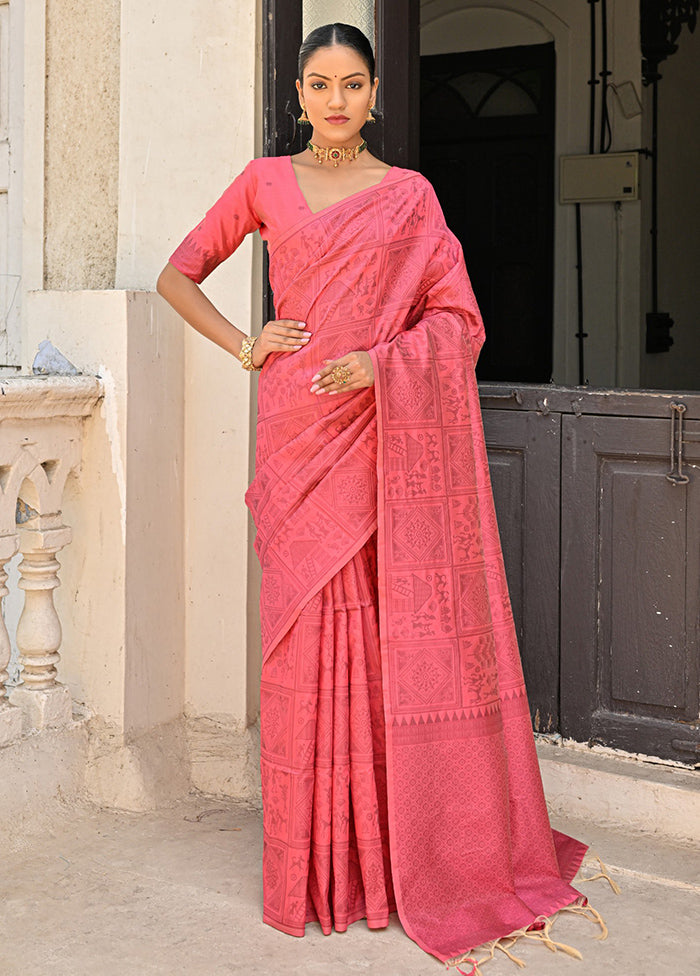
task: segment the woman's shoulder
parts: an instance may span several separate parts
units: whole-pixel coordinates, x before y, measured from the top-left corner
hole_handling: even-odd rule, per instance
[[[256,175],[278,172],[282,168],[288,166],[291,158],[288,154],[283,156],[266,156],[253,158],[248,164],[246,168]]]
[[[437,201],[437,197],[434,189],[430,181],[421,173],[416,170],[395,166],[391,170],[391,183],[395,186],[403,187],[405,191],[413,196]]]
[[[416,186],[433,191],[432,183],[421,173],[415,170],[396,166],[392,166],[392,171],[395,175],[395,179],[403,179],[411,182]]]
[[[239,172],[239,177],[258,185],[267,181],[273,176],[279,175],[280,173],[288,163],[290,157],[286,156],[280,157],[255,157],[248,162]]]

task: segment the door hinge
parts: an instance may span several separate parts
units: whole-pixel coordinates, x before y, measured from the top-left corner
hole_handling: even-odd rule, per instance
[[[690,480],[688,476],[683,473],[683,427],[684,415],[687,408],[685,404],[678,402],[671,402],[669,405],[671,413],[670,448],[670,459],[671,467],[669,472],[666,476],[667,480],[676,485],[688,484]]]

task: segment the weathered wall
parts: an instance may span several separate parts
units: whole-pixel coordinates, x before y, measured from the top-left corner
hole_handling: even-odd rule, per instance
[[[95,413],[85,422],[81,468],[67,483],[63,506],[64,521],[73,529],[73,542],[60,552],[61,584],[55,598],[63,630],[59,676],[91,716],[87,780],[97,800],[133,809],[148,807],[168,793],[186,790],[189,780],[182,722],[185,678],[184,509],[184,339],[177,316],[154,295],[120,291],[42,291],[30,293],[26,311],[29,348],[47,336],[84,372],[101,376],[106,394]]]
[[[679,50],[661,65],[662,80],[659,85],[659,309],[669,312],[675,323],[671,333],[675,343],[667,353],[642,355],[642,383],[652,389],[700,389],[700,239],[700,187],[698,183],[698,160],[700,156],[700,26],[691,34],[685,27],[678,41]],[[651,309],[649,256],[647,251],[642,270],[645,304],[643,310]],[[651,90],[645,91],[645,112],[651,114]],[[649,202],[647,193],[645,228],[649,221]]]
[[[589,5],[576,0],[490,0],[423,0],[421,7],[421,54],[476,50],[554,41],[556,54],[555,211],[554,378],[557,383],[577,383],[577,340],[575,221],[574,206],[558,204],[558,156],[588,152]],[[582,207],[585,329],[587,333],[585,377],[595,386],[638,385],[639,379],[640,317],[639,290],[641,210],[639,202],[627,202],[617,214],[613,204],[587,204]],[[609,0],[609,65],[612,83],[632,81],[640,92],[639,13],[637,0]],[[624,119],[611,92],[609,99],[613,136],[612,151],[635,149],[641,145],[641,119]]]
[[[101,375],[106,393],[96,413],[86,422],[81,469],[67,484],[63,517],[73,528],[73,543],[62,552],[62,585],[56,595],[64,630],[61,675],[79,701],[130,737],[181,716],[184,700],[184,501],[183,490],[184,406],[181,395],[185,344],[175,314],[152,295],[114,291],[65,293],[44,291],[31,294],[27,311],[29,335],[34,345],[47,335],[83,372]]]
[[[114,288],[116,267],[120,63],[119,59],[120,1],[115,0],[46,0],[45,230],[44,286],[53,289]]]
[[[137,0],[122,0],[122,63],[130,66],[122,76],[122,113],[120,168],[118,287],[153,289],[158,274],[176,245],[260,148],[256,138],[256,105],[260,98],[258,5],[252,0],[181,0],[174,18],[171,3],[161,0],[145,6]],[[216,792],[247,792],[254,788],[236,755],[249,755],[253,745],[245,726],[255,715],[258,646],[254,626],[256,587],[246,576],[251,529],[243,499],[250,478],[251,379],[231,357],[180,323],[172,324],[185,341],[185,461],[181,471],[186,499],[182,526],[186,554],[183,584],[186,606],[186,697],[195,784]],[[245,332],[260,330],[260,289],[253,286],[254,243],[250,239],[204,283],[205,293]]]
[[[108,392],[98,414],[89,421],[82,469],[67,493],[66,518],[74,528],[74,542],[62,556],[61,612],[65,615],[62,676],[93,714],[90,769],[94,795],[134,808],[160,782],[156,766],[171,770],[170,784],[182,786],[189,772],[181,750],[188,746],[198,783],[215,792],[255,793],[255,735],[246,729],[256,716],[259,640],[256,635],[257,578],[247,576],[251,530],[243,499],[250,475],[251,408],[254,387],[238,363],[185,326],[153,292],[157,275],[174,247],[261,146],[259,6],[254,0],[183,0],[175,10],[166,0],[144,5],[138,0],[92,0],[84,7],[59,0],[29,6],[25,34],[25,188],[23,365],[29,369],[39,340],[48,337],[82,370],[101,374]],[[247,332],[259,329],[259,279],[252,276],[261,251],[249,241],[206,283],[207,294]],[[87,282],[96,290],[77,290]]]

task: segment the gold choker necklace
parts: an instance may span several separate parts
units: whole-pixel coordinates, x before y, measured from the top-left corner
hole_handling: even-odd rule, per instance
[[[307,146],[312,152],[316,161],[320,164],[327,161],[333,162],[334,167],[337,167],[340,161],[346,161],[353,162],[367,147],[367,143],[364,139],[359,145],[351,148],[329,148],[317,146],[308,140]]]

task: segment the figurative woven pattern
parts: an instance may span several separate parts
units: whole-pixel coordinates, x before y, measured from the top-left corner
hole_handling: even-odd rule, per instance
[[[258,530],[256,545],[263,571],[261,606],[264,662],[262,710],[266,920],[287,932],[302,934],[305,921],[316,917],[326,931],[365,915],[370,925],[384,924],[394,898],[405,931],[442,961],[529,924],[580,898],[571,884],[586,846],[551,830],[542,791],[492,499],[474,368],[484,334],[458,241],[447,228],[431,185],[417,173],[393,168],[380,183],[314,215],[305,204],[288,157],[254,161],[221,206],[228,213],[250,211],[247,226],[259,226],[270,250],[270,274],[278,317],[304,321],[313,338],[302,351],[270,356],[260,376],[256,476],[246,496]],[[375,388],[328,397],[309,394],[309,379],[323,363],[356,348],[368,350],[375,370]],[[225,215],[210,212],[197,242],[208,268],[215,252],[236,246]],[[371,574],[376,533],[375,625],[366,594],[351,595],[361,575]],[[361,666],[375,677],[357,680],[367,692],[350,694],[344,673]],[[339,725],[328,726],[331,712],[356,734],[348,754]],[[357,817],[374,826],[363,835]],[[361,745],[360,726],[373,742]],[[336,889],[336,855],[342,891]]]

